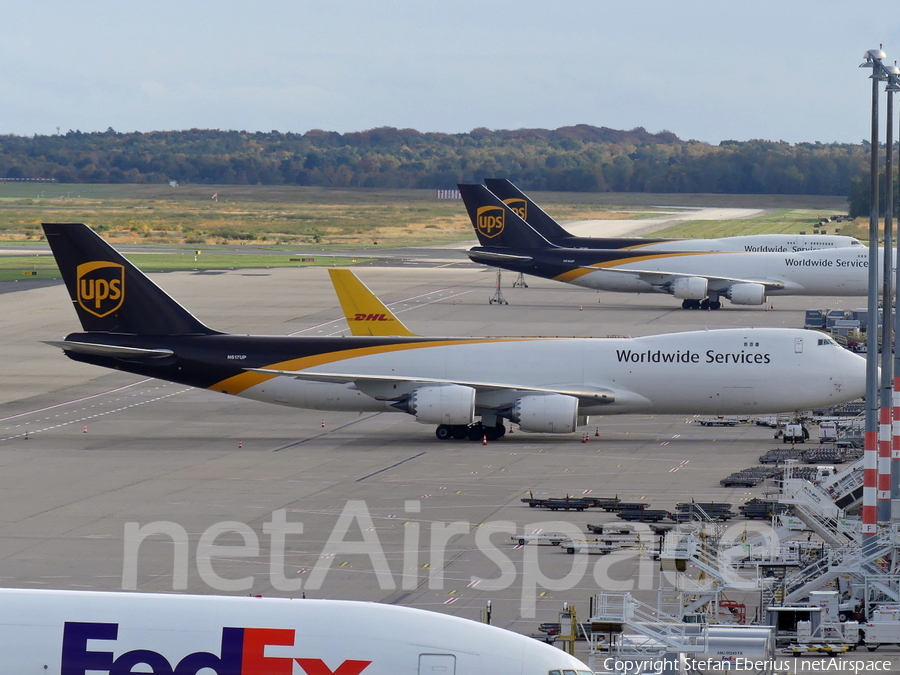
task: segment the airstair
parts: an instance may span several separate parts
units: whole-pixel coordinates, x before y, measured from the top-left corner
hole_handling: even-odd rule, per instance
[[[609,647],[611,654],[630,657],[657,657],[667,653],[701,653],[707,651],[707,637],[702,625],[682,622],[679,618],[665,613],[632,597],[630,593],[612,592],[602,592],[595,595],[593,607],[591,645],[592,655],[600,650],[600,642],[606,634],[610,636]]]
[[[863,490],[863,460],[859,459],[851,463],[839,472],[820,483],[820,488],[828,494],[835,505],[845,511],[861,503]]]
[[[825,542],[834,547],[844,547],[850,545],[858,545],[860,528],[858,520],[847,518],[841,508],[836,505],[830,495],[818,486],[806,480],[788,477],[782,483],[782,493],[778,501],[792,506],[796,515]]]

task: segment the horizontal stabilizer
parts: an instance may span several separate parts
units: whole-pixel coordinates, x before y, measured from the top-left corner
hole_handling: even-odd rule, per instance
[[[163,358],[171,356],[175,353],[169,349],[148,349],[91,343],[68,341],[43,341],[48,345],[61,348],[65,351],[91,355],[130,359],[151,358]]]
[[[281,376],[310,381],[337,383],[370,382],[386,382],[436,384],[452,384],[471,387],[479,391],[511,390],[553,394],[561,394],[575,397],[585,402],[602,403],[614,403],[616,394],[610,389],[576,389],[549,387],[535,387],[498,383],[401,376],[396,374],[388,376],[361,374],[329,373],[267,369],[247,368],[248,371],[266,375]]]
[[[470,258],[476,262],[478,259],[517,262],[529,262],[533,260],[532,256],[508,254],[470,249],[467,253]]]

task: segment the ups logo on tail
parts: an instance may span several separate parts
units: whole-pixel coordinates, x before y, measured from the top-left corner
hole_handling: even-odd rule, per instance
[[[527,202],[524,198],[515,197],[504,200],[504,203],[520,217],[524,220],[527,220]]]
[[[477,209],[476,217],[477,229],[479,233],[488,238],[493,238],[498,236],[503,232],[505,224],[505,212],[503,208],[498,206],[483,206]]]
[[[93,315],[102,318],[111,314],[119,309],[123,305],[125,289],[125,269],[123,265],[116,263],[104,261],[96,261],[77,265],[76,272],[77,302],[81,308]]]

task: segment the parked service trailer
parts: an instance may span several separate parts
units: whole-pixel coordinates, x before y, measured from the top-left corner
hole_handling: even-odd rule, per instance
[[[548,543],[554,546],[558,546],[563,542],[568,540],[569,537],[562,535],[540,534],[524,534],[520,535],[514,535],[509,538],[520,545],[524,545],[527,543],[534,543],[538,544],[543,543]]]
[[[651,522],[656,522],[670,517],[670,512],[663,510],[639,509],[634,510],[622,510],[617,513],[617,516],[622,519],[628,521]]]
[[[572,540],[570,539],[562,545],[563,550],[569,554],[574,554],[577,550],[579,553],[598,552],[604,555],[623,547],[594,540]]]
[[[883,644],[900,644],[900,607],[896,606],[881,607],[873,611],[869,621],[860,626],[861,635],[869,652],[874,651]]]
[[[725,426],[732,427],[737,426],[740,420],[736,417],[730,416],[718,416],[714,418],[705,418],[697,420],[701,426]]]

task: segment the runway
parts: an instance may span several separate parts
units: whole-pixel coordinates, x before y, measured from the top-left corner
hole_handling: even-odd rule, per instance
[[[584,530],[584,524],[614,521],[610,513],[543,512],[520,503],[529,490],[541,495],[613,495],[671,510],[681,500],[740,502],[760,493],[760,489],[722,489],[719,478],[753,464],[773,444],[772,431],[761,427],[706,428],[678,416],[593,417],[585,444],[580,434],[562,436],[516,433],[491,444],[436,441],[433,426],[419,425],[409,415],[320,413],[262,404],[75,363],[40,340],[57,340],[80,328],[63,285],[29,288],[21,282],[15,292],[5,293],[0,356],[0,584],[13,587],[119,590],[132,587],[142,591],[284,595],[381,601],[431,609],[477,619],[490,599],[495,624],[529,634],[543,621],[555,621],[564,601],[574,604],[586,619],[588,598],[599,590],[633,590],[644,600],[655,601],[656,590],[642,587],[635,556],[570,556],[551,546],[518,548],[509,535],[551,530],[559,520]],[[356,273],[413,331],[426,335],[635,335],[732,326],[802,326],[805,307],[858,307],[861,299],[778,298],[773,311],[731,305],[717,312],[684,311],[672,297],[604,294],[528,277],[529,289],[510,288],[514,275],[504,274],[502,290],[509,306],[490,305],[497,273],[468,263],[434,262],[413,267],[362,267]],[[205,324],[226,332],[334,336],[349,333],[323,267],[202,273],[181,272],[150,276]],[[150,535],[138,546],[137,528],[167,522],[169,535]],[[180,563],[176,541],[185,532],[188,557]]]

